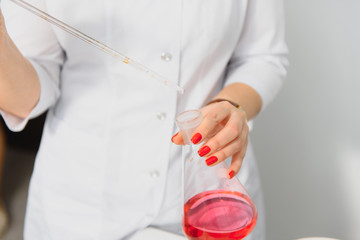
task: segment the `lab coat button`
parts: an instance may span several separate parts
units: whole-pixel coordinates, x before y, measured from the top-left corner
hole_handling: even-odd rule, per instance
[[[165,120],[166,118],[166,113],[162,112],[158,113],[157,114],[157,118],[160,120]]]
[[[159,177],[160,173],[156,170],[149,172],[149,175],[153,178],[155,178]]]
[[[167,62],[171,61],[172,57],[172,55],[170,53],[164,52],[161,54],[161,59],[166,62]]]

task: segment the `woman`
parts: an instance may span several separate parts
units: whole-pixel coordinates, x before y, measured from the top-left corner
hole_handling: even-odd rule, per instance
[[[232,163],[228,171],[230,178],[240,171],[239,177],[259,209],[259,221],[249,239],[264,239],[263,218],[260,187],[256,165],[248,138],[247,120],[251,121],[275,96],[286,74],[286,46],[284,42],[282,0],[184,1],[159,0],[155,1],[72,1],[30,0],[32,4],[108,45],[141,62],[185,88],[185,94],[181,95],[170,89],[149,79],[143,74],[89,46],[61,30],[26,12],[7,0],[2,5],[5,21],[1,19],[0,66],[0,108],[9,128],[15,131],[22,130],[28,120],[49,109],[42,140],[30,186],[25,225],[25,239],[126,239],[138,230],[150,225],[174,232],[181,232],[180,157],[180,148],[169,141],[175,131],[174,117],[185,109],[202,109],[204,119],[194,141],[208,146],[211,150],[204,154],[208,158],[217,157],[209,166],[232,156]],[[200,141],[219,128],[223,129],[206,143]],[[211,100],[220,98],[226,100],[206,105]],[[181,136],[172,137],[175,143],[181,144]],[[241,111],[231,103],[242,105]]]

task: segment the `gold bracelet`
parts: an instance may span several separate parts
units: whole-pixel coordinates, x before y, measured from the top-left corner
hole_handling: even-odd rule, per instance
[[[242,107],[240,105],[230,100],[226,99],[218,98],[220,99],[215,99],[206,104],[207,105],[209,105],[213,103],[224,101],[226,101],[233,105],[234,107],[238,108]]]

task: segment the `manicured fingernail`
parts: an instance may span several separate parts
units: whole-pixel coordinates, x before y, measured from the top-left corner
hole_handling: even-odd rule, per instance
[[[212,156],[207,159],[206,160],[206,164],[209,166],[215,163],[216,161],[217,163],[217,159],[218,160],[216,156]]]
[[[204,147],[201,147],[198,151],[199,156],[202,157],[206,155],[206,154],[210,152],[211,149],[207,146],[202,146]]]
[[[235,173],[232,169],[228,174],[229,178],[230,179],[234,177]]]
[[[174,142],[173,139],[177,136],[179,132],[177,132],[171,139],[172,142]]]
[[[202,135],[200,133],[196,133],[191,139],[191,140],[193,144],[197,144],[202,138]]]

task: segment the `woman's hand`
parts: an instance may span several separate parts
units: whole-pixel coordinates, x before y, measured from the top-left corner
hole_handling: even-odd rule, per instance
[[[201,123],[194,132],[191,141],[195,144],[202,144],[198,152],[199,156],[206,157],[206,163],[209,167],[217,164],[232,156],[231,164],[227,172],[228,178],[231,178],[239,172],[247,149],[249,128],[248,128],[246,115],[245,111],[237,108],[227,101],[222,101],[218,102],[212,103],[202,108],[201,111],[203,118]],[[181,133],[177,133],[172,137],[172,141],[176,144],[180,145],[184,144]]]

